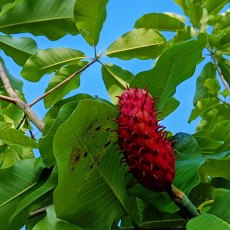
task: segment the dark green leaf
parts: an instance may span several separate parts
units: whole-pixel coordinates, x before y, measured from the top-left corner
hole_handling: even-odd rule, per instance
[[[162,52],[166,43],[165,37],[155,30],[151,29],[139,28],[140,29],[135,29],[121,36],[120,38],[110,45],[105,54],[111,57],[116,57],[122,59],[130,59],[134,58],[145,59],[149,59],[158,57]]]
[[[184,23],[183,23],[185,19],[182,16],[174,14],[166,13],[151,13],[144,15],[136,21],[134,28],[148,28],[165,31],[176,31],[176,30],[184,28]]]
[[[79,31],[84,38],[90,45],[95,46],[97,45],[102,27],[106,17],[106,5],[108,1],[109,0],[77,0],[75,6],[75,19],[77,27]]]
[[[118,100],[119,99],[115,96],[119,96],[126,88],[130,84],[133,79],[133,74],[130,72],[121,68],[121,67],[107,63],[102,66],[102,76],[107,90],[113,103],[116,104]]]
[[[126,189],[125,169],[120,166],[120,157],[118,157],[117,146],[113,144],[116,140],[116,134],[111,131],[115,129],[115,124],[112,120],[117,116],[117,110],[113,107],[103,102],[90,100],[79,101],[78,106],[72,114],[58,129],[54,138],[54,151],[57,162],[59,174],[58,185],[54,193],[54,205],[58,218],[89,228],[97,228],[106,229],[111,226],[114,220],[120,217],[124,214],[130,213],[131,207],[136,203],[129,199]],[[85,222],[86,218],[89,221]]]
[[[69,81],[67,82],[61,87],[57,89],[53,92],[44,98],[44,103],[46,108],[48,108],[60,100],[70,92],[75,89],[77,89],[80,85],[80,74],[77,75]],[[77,64],[69,65],[66,66],[57,71],[53,77],[51,79],[45,91],[46,92],[53,88],[62,82],[67,78],[74,73],[79,70],[87,64],[87,62],[78,62]]]
[[[30,138],[24,135],[22,132],[15,129],[10,128],[8,129],[0,129],[0,139],[6,143],[10,145],[17,145],[25,147],[37,148],[38,147],[36,142]]]
[[[35,0],[16,0],[8,10],[6,10],[0,14],[1,18],[0,23],[0,31],[9,34],[13,33],[17,33],[28,32],[34,35],[43,35],[47,37],[52,40],[56,40],[62,37],[67,34],[77,34],[78,31],[73,21],[74,15],[73,9],[75,0],[68,0],[64,1],[60,0],[50,0],[48,5],[47,2]]]
[[[225,58],[221,58],[218,62],[219,66],[221,70],[221,72],[228,84],[229,86],[230,84],[230,60],[229,60]]]
[[[146,87],[153,96],[159,97],[158,109],[161,110],[167,102],[175,92],[177,86],[182,82],[192,76],[195,70],[197,64],[201,59],[202,51],[206,42],[203,36],[196,41],[189,41],[182,44],[177,45],[165,51],[159,58],[154,68],[150,70],[143,72],[139,73],[134,79],[131,84],[132,87],[138,86],[139,87]],[[190,51],[193,50],[193,52]]]
[[[30,81],[39,81],[41,77],[45,74],[47,74],[55,71],[61,67],[67,64],[73,64],[78,63],[81,59],[85,58],[85,54],[80,51],[72,49],[66,48],[49,48],[51,49],[42,50],[37,53],[29,58],[25,64],[21,74],[24,78]]]
[[[17,64],[23,66],[28,58],[32,55],[36,53],[38,50],[36,42],[33,39],[24,37],[22,38],[15,38],[11,36],[7,35],[1,35],[0,38],[0,47],[8,56],[12,57]]]

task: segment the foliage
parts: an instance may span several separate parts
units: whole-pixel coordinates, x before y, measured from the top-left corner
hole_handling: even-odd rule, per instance
[[[154,12],[142,15],[133,24],[133,29],[123,34],[116,41],[112,41],[104,54],[96,54],[96,48],[100,38],[100,33],[107,18],[106,7],[109,0],[52,0],[48,1],[36,0],[5,0],[0,2],[0,49],[21,67],[21,76],[28,81],[37,82],[51,73],[52,76],[42,96],[29,104],[23,94],[22,81],[10,75],[11,70],[1,57],[0,104],[0,225],[5,229],[19,229],[26,224],[26,229],[74,229],[78,230],[115,229],[134,229],[183,228],[186,224],[186,229],[192,230],[201,229],[230,229],[230,213],[228,205],[230,201],[230,102],[230,58],[230,11],[225,11],[229,0],[177,0],[173,1],[183,10],[183,15],[172,13],[158,13]],[[130,174],[126,175],[127,167],[120,163],[121,159],[116,141],[116,119],[118,114],[116,97],[128,86],[146,88],[157,99],[157,107],[161,112],[159,119],[168,116],[178,107],[179,103],[174,97],[177,87],[187,79],[197,77],[196,92],[194,96],[194,106],[188,122],[199,119],[195,134],[179,133],[170,135],[175,142],[176,177],[173,183],[183,191],[200,210],[202,214],[187,221],[180,214],[179,210],[166,193],[151,192],[137,183]],[[69,93],[80,86],[80,74],[96,62],[101,64],[101,75],[111,101],[85,94],[77,94],[71,97]],[[51,47],[43,50],[38,47],[35,36],[44,36],[53,41],[67,35],[81,36],[95,53],[93,60],[81,49]],[[154,64],[150,70],[143,70],[135,75],[124,67],[113,63],[113,57],[124,60],[139,59],[140,66],[143,59],[153,60]],[[30,107],[42,100],[47,111],[43,121],[36,117]],[[198,64],[203,68],[199,76],[193,75]],[[42,137],[35,139],[34,133],[38,127]],[[174,35],[169,39],[166,35],[167,30]],[[111,62],[103,62],[103,55],[111,60]],[[10,81],[7,88],[6,83],[6,77]],[[23,33],[23,38],[16,35]]]

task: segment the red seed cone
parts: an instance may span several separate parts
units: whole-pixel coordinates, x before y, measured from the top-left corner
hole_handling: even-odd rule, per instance
[[[119,97],[120,116],[117,120],[118,124],[117,133],[118,131],[118,142],[125,159],[129,167],[129,172],[131,172],[140,184],[153,191],[165,191],[170,188],[175,175],[175,170],[174,153],[171,144],[167,138],[167,133],[163,131],[163,127],[158,124],[157,115],[154,99],[147,90],[135,88],[137,89],[127,88]]]

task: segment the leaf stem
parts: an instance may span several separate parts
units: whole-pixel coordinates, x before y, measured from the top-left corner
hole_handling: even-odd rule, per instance
[[[30,212],[29,217],[29,219],[33,218],[42,214],[46,212],[46,211],[49,206],[44,206],[46,207],[43,207],[34,211]]]
[[[201,214],[200,213],[198,210],[189,199],[185,194],[185,193],[181,191],[173,185],[172,185],[170,189],[167,192],[168,194],[174,202],[180,209],[180,214],[185,218],[192,218],[197,216]]]
[[[44,98],[56,90],[61,87],[66,83],[70,81],[72,79],[78,74],[82,72],[94,63],[97,62],[100,57],[101,56],[97,56],[97,57],[87,64],[77,71],[72,74],[60,83],[45,93],[29,104],[30,108],[31,107]]]
[[[6,74],[1,62],[0,63],[0,77],[2,80],[4,86],[8,94],[12,100],[12,101],[14,100],[16,105],[21,108],[32,123],[41,131],[44,129],[44,122],[38,117],[27,103],[26,103],[20,98],[12,87],[10,82]]]
[[[203,208],[211,205],[214,203],[214,200],[209,200],[207,201],[206,201],[199,205],[198,210],[200,210],[200,212],[201,212]]]

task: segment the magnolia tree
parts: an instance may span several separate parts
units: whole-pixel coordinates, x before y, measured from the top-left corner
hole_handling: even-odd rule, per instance
[[[5,0],[0,2],[0,48],[21,67],[21,76],[28,81],[37,82],[47,74],[53,74],[44,92],[40,92],[40,97],[33,101],[27,101],[28,95],[23,94],[22,81],[11,75],[11,66],[7,65],[1,56],[0,63],[0,113],[0,229],[19,229],[24,226],[28,229],[88,230],[111,229],[230,229],[230,106],[229,102],[230,66],[230,12],[226,11],[228,0],[174,0],[182,8],[184,15],[172,13],[152,13],[141,15],[133,24],[133,29],[123,34],[101,53],[97,53],[96,49],[106,17],[106,6],[109,0],[14,0]],[[190,77],[197,78],[196,88],[189,123],[199,117],[200,121],[194,134],[181,133],[173,133],[161,126],[160,120],[171,114],[178,107],[179,101],[174,98],[176,87]],[[80,74],[96,63],[101,63],[101,74],[111,101],[85,94],[77,94],[70,97],[69,92],[79,87]],[[45,36],[52,41],[57,40],[68,34],[75,36],[82,36],[95,52],[95,57],[91,58],[81,49],[60,48],[38,49],[33,35]],[[150,70],[143,69],[135,75],[125,69],[125,61],[123,67],[110,63],[105,63],[104,57],[113,57],[124,60],[138,58],[141,65],[143,59],[150,59],[154,64]],[[32,107],[40,101],[48,111],[41,119]],[[203,68],[197,77],[194,74],[196,66],[201,63]],[[174,34],[171,39],[166,39],[164,31],[170,31]],[[41,134],[39,139],[35,134],[37,128]],[[39,157],[35,157],[34,151],[39,151]],[[22,38],[14,34],[25,33]],[[175,124],[181,121],[179,117]]]

